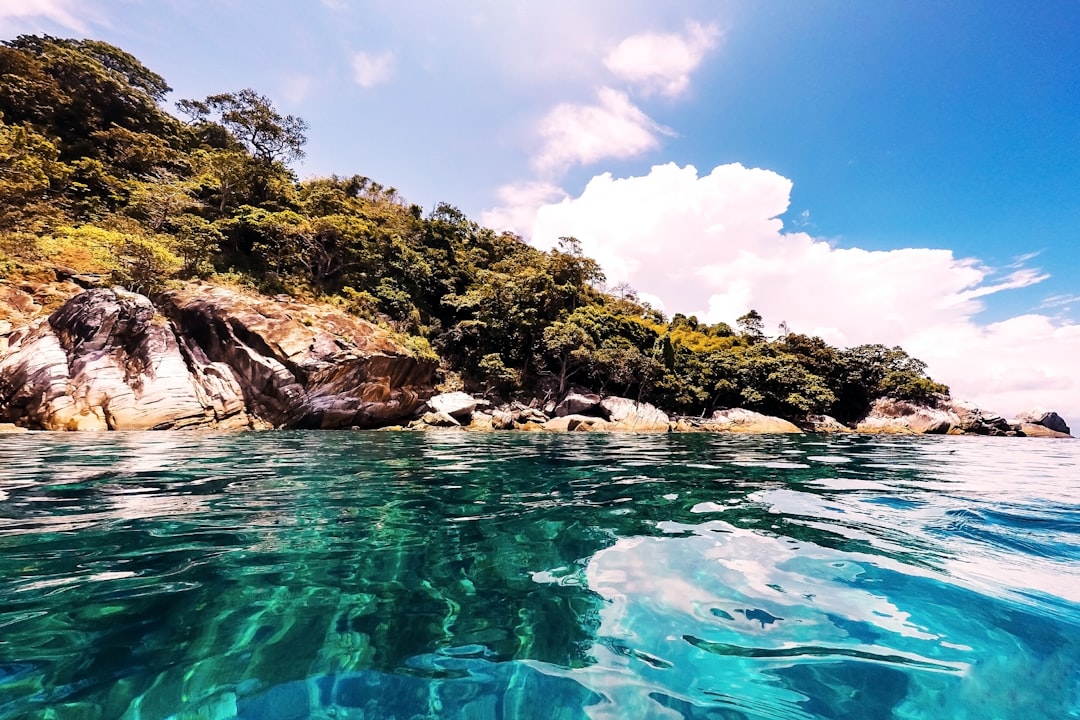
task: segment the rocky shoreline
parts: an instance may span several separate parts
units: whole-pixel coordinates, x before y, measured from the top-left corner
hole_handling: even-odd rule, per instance
[[[494,406],[487,400],[462,392],[434,393],[435,362],[418,356],[384,330],[330,306],[299,303],[287,297],[270,298],[220,286],[191,282],[163,294],[155,300],[117,288],[89,288],[64,280],[20,287],[0,285],[0,431],[322,428],[443,429],[572,432],[683,432],[752,433],[853,432],[879,434],[931,434],[1069,438],[1071,430],[1055,411],[1034,410],[1011,421],[968,403],[941,398],[932,406],[881,398],[860,422],[851,427],[825,415],[785,420],[740,408],[720,410],[707,417],[672,417],[653,405],[576,388],[557,401],[537,399]]]

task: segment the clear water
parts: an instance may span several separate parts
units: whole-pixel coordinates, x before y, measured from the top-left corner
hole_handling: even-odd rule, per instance
[[[0,718],[110,719],[497,718],[1080,718],[1080,442],[968,438],[762,437],[309,432],[214,435],[173,433],[2,436],[0,446]]]

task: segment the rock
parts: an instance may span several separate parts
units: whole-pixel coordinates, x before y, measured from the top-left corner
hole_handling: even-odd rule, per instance
[[[606,429],[616,431],[643,432],[669,432],[671,425],[669,417],[664,413],[651,404],[641,403],[626,398],[614,397],[604,398],[600,404],[600,409],[609,423]]]
[[[1021,422],[1018,426],[1018,432],[1027,437],[1050,438],[1072,438],[1072,434],[1056,431],[1044,425],[1027,422]]]
[[[855,432],[852,428],[827,415],[808,415],[806,421],[806,429],[811,432],[824,433],[846,433]]]
[[[119,289],[92,289],[76,295],[46,318],[22,324],[4,337],[7,346],[0,345],[0,420],[24,427],[57,430],[304,427],[373,427],[411,416],[429,393],[433,364],[419,360],[393,343],[383,330],[328,307],[278,303],[224,288],[193,284],[164,296],[166,315],[159,314],[147,298]],[[34,308],[18,292],[8,291],[8,318],[20,308],[32,313]]]
[[[1012,429],[1008,421],[1000,415],[991,411],[981,409],[972,403],[963,401],[953,401],[951,407],[958,417],[957,426],[966,434],[990,435],[995,436],[1003,436]]]
[[[575,414],[557,417],[547,421],[544,425],[544,429],[551,431],[572,432],[604,431],[611,429],[608,422],[598,417]]]
[[[22,433],[29,432],[27,428],[20,427],[12,423],[0,423],[0,433]]]
[[[492,415],[492,429],[497,430],[510,430],[514,429],[514,414],[506,410],[496,410]]]
[[[490,431],[494,429],[493,424],[493,416],[487,413],[477,412],[472,415],[471,421],[467,429],[479,431]]]
[[[559,417],[588,413],[596,410],[599,406],[601,402],[601,396],[594,394],[588,394],[571,392],[557,405],[554,408],[554,414]]]
[[[455,418],[443,412],[430,411],[423,414],[416,422],[419,425],[425,425],[429,427],[460,427],[461,423]]]
[[[479,405],[490,405],[486,400],[479,400],[464,392],[451,392],[433,396],[426,401],[428,406],[432,411],[444,413],[462,422],[467,422]]]
[[[529,407],[520,407],[514,414],[514,422],[517,424],[533,423],[539,425],[546,423],[549,418],[540,409]]]
[[[215,380],[212,388],[198,387],[174,335],[146,297],[118,289],[95,289],[78,294],[50,316],[12,334],[8,351],[0,361],[0,416],[21,426],[51,430],[131,430],[212,427],[231,422],[247,425],[240,386],[226,369],[212,370]]]
[[[308,428],[377,427],[411,417],[430,395],[434,363],[418,359],[392,341],[388,334],[376,326],[333,308],[247,295],[228,288],[192,284],[163,296],[163,305],[183,341],[183,347],[196,364],[217,363],[232,369],[243,389],[250,413],[277,426]]]
[[[930,432],[937,434],[955,434],[964,432],[960,427],[961,420],[948,401],[943,402],[944,407],[922,405],[910,402],[881,397],[873,403],[868,413],[856,426],[856,431],[861,433],[884,434],[924,434]]]
[[[1052,431],[1067,435],[1071,434],[1070,428],[1062,417],[1056,412],[1043,409],[1036,409],[1019,413],[1016,418],[1019,424],[1030,424],[1042,426]]]
[[[740,408],[716,411],[709,420],[702,423],[702,429],[711,432],[726,432],[752,434],[769,434],[778,433],[801,434],[802,430],[791,422],[777,417],[771,416]]]

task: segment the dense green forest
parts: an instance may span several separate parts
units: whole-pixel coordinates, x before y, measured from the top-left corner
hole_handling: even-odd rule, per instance
[[[605,292],[602,272],[574,238],[564,238],[557,249],[542,253],[514,235],[484,228],[447,203],[427,211],[404,200],[399,192],[360,175],[299,180],[288,164],[303,156],[308,127],[302,119],[279,113],[269,99],[249,89],[175,102],[175,116],[163,105],[171,90],[164,79],[119,48],[97,41],[23,36],[0,45],[0,265],[6,278],[26,278],[56,265],[152,296],[172,281],[199,278],[333,303],[405,336],[417,352],[437,356],[445,383],[503,398],[555,395],[574,385],[649,401],[669,411],[694,415],[735,405],[789,417],[826,412],[848,422],[860,416],[874,398],[885,396],[921,400],[949,390],[925,376],[925,365],[900,349],[873,344],[840,350],[815,337],[792,333],[767,338],[761,316],[751,309],[732,327],[677,314],[670,319],[639,301],[629,287]]]

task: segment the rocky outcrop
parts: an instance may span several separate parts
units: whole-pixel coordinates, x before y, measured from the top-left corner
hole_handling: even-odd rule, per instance
[[[638,402],[625,398],[611,396],[604,398],[599,405],[600,411],[608,422],[607,430],[629,432],[668,432],[671,428],[670,417],[651,404]]]
[[[882,398],[874,402],[869,412],[856,426],[856,432],[875,434],[945,434],[956,428],[955,434],[959,434],[960,419],[947,400],[933,406],[922,405],[906,401]]]
[[[798,434],[803,432],[799,427],[788,421],[778,417],[770,416],[740,408],[716,411],[709,418],[684,417],[677,420],[673,429],[679,432],[695,432],[761,434],[786,433]]]
[[[460,423],[468,423],[478,407],[486,407],[490,405],[489,401],[476,398],[464,392],[451,392],[435,395],[427,400],[427,405],[432,412],[448,416]]]
[[[1040,426],[1056,433],[1067,435],[1071,434],[1070,429],[1065,420],[1056,412],[1039,408],[1019,413],[1016,418],[1017,423],[1021,425],[1021,428],[1028,425]]]
[[[7,337],[7,349],[0,349],[0,421],[31,429],[70,430],[283,427],[339,427],[384,425],[413,414],[429,392],[433,365],[416,359],[375,326],[329,308],[248,296],[232,290],[204,285],[192,285],[164,296],[162,315],[147,298],[118,289],[93,289],[78,294],[49,316],[14,330]]]
[[[192,285],[165,295],[161,302],[194,364],[222,363],[233,369],[241,386],[247,407],[256,416],[278,427],[320,428],[373,427],[390,424],[413,415],[430,394],[434,363],[418,359],[395,343],[386,332],[372,324],[328,307],[247,295],[231,289],[204,285]]]
[[[601,403],[602,398],[598,394],[583,392],[569,392],[554,408],[554,414],[558,417],[573,415],[589,414],[597,411]]]
[[[997,413],[979,408],[973,403],[941,397],[932,406],[886,398],[875,401],[866,417],[857,425],[856,430],[863,433],[980,435],[994,436],[1071,437],[1068,433],[1059,431],[1064,422],[1057,413],[1049,411],[1039,411],[1024,415],[1019,421],[1011,423]],[[1029,422],[1034,418],[1041,422]]]
[[[52,314],[10,335],[8,348],[0,362],[0,417],[23,427],[48,430],[171,429],[190,427],[242,427],[250,424],[235,376],[226,368],[201,368],[212,381],[201,385],[189,369],[175,335],[147,298],[121,290],[95,289],[77,295]]]

